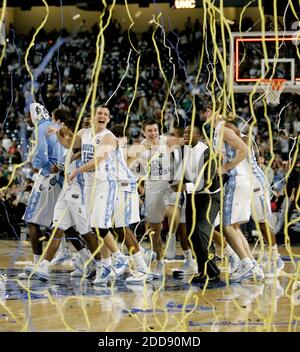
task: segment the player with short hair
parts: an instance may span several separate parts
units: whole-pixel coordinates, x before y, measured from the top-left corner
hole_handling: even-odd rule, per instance
[[[52,171],[52,167],[56,164],[61,163],[63,158],[64,148],[59,144],[55,135],[49,135],[48,130],[49,126],[59,126],[51,120],[48,112],[44,106],[38,103],[32,103],[30,106],[30,112],[31,122],[35,127],[34,139],[36,143],[31,161],[32,167],[39,170],[39,174],[34,183],[28,204],[23,219],[28,224],[30,237],[34,260],[34,264],[37,264],[42,253],[42,241],[39,239],[43,236],[39,226],[50,227],[52,223],[55,205],[61,190],[61,184],[59,174]],[[18,275],[19,278],[27,278],[28,276],[25,271],[26,267],[23,272]]]
[[[43,256],[43,260],[39,263],[37,267],[27,269],[27,274],[32,274],[43,281],[49,281],[49,267],[52,259],[57,252],[64,233],[68,236],[72,237],[72,243],[76,249],[81,259],[82,263],[87,263],[83,275],[88,278],[93,274],[94,268],[93,258],[81,240],[77,235],[74,229],[75,226],[80,235],[89,239],[90,231],[89,220],[85,206],[84,191],[84,180],[82,174],[77,174],[77,176],[72,184],[67,184],[67,177],[75,168],[80,166],[81,161],[77,159],[73,160],[73,154],[68,152],[72,140],[68,128],[65,127],[58,130],[56,135],[59,142],[66,150],[64,163],[65,167],[64,173],[65,177],[64,184],[55,206],[53,220],[53,230],[54,232],[52,240]]]
[[[144,168],[142,172],[145,186],[145,217],[153,233],[153,248],[157,256],[157,266],[153,273],[154,278],[159,279],[163,277],[164,273],[164,266],[162,254],[161,225],[165,215],[165,196],[170,190],[169,183],[172,179],[172,170],[171,147],[183,145],[183,138],[159,136],[159,125],[156,120],[150,119],[143,124],[143,130],[144,140],[140,145],[131,147],[133,153],[129,153],[130,157],[136,156],[136,161],[140,168]]]
[[[169,260],[175,259],[176,251],[176,231],[178,234],[180,243],[184,257],[184,265],[172,274],[183,276],[188,276],[198,272],[197,264],[194,261],[188,239],[188,236],[186,228],[186,193],[181,193],[179,197],[177,192],[173,191],[172,190],[164,195],[165,211],[165,215],[168,221],[169,231],[166,240],[166,244],[168,244],[165,258]],[[175,169],[171,172],[175,174],[177,169],[180,165],[182,157],[182,147],[172,148],[171,157],[173,157],[172,168]],[[172,137],[183,138],[185,128],[177,126],[172,128],[170,135]],[[171,230],[172,220],[173,221],[172,233]],[[176,205],[177,197],[178,201],[177,206]]]
[[[109,232],[112,228],[120,235],[124,235],[129,251],[136,250],[133,242],[135,238],[128,228],[129,224],[139,221],[139,211],[133,204],[138,204],[138,197],[136,189],[136,180],[134,176],[127,167],[121,150],[119,147],[117,138],[106,127],[110,120],[110,113],[107,107],[97,106],[93,122],[95,130],[95,137],[92,136],[92,129],[88,129],[82,132],[77,132],[81,139],[81,151],[84,164],[79,168],[73,171],[69,178],[71,182],[78,172],[84,172],[87,177],[89,189],[87,198],[92,202],[91,223],[91,227],[99,231],[100,236],[105,240]],[[141,254],[137,251],[134,258],[139,273],[134,273],[131,283],[148,281],[152,279],[147,267]],[[113,240],[113,245],[105,241],[115,258],[113,269],[116,274],[119,275],[127,268],[127,261],[124,255],[123,256]],[[97,268],[97,274],[94,283],[99,284],[107,282],[111,275],[111,268],[102,262]],[[116,198],[119,204],[116,207]],[[95,188],[93,189],[93,182],[95,182]],[[92,172],[94,175],[88,174]]]
[[[253,148],[251,148],[251,156],[244,160],[246,166],[250,173],[253,192],[251,196],[251,212],[252,218],[258,220],[259,228],[268,247],[268,251],[266,251],[263,260],[267,278],[277,277],[284,266],[284,263],[278,253],[278,250],[274,233],[269,224],[269,220],[272,213],[271,208],[269,190],[270,187],[266,178],[263,172],[259,166],[256,159],[255,153]],[[250,139],[245,135],[241,135],[239,130],[231,123],[226,123],[227,127],[232,128],[238,136],[240,136],[244,142],[248,145]]]
[[[73,129],[74,125],[74,121],[71,117],[70,112],[65,109],[57,108],[53,110],[51,114],[51,118],[57,125],[62,126],[66,126],[69,128]],[[58,249],[56,253],[51,262],[51,266],[59,265],[66,261],[71,259],[73,257],[72,256],[68,248],[66,241],[65,236],[63,236],[60,241],[60,244]],[[71,238],[78,235],[75,232],[70,230],[70,234]],[[61,165],[57,165],[58,169]]]
[[[213,146],[218,156],[222,156],[221,174],[227,173],[228,179],[224,188],[224,200],[222,212],[220,213],[223,217],[222,221],[225,236],[228,241],[241,260],[241,264],[231,276],[231,282],[239,282],[251,278],[255,275],[257,279],[263,278],[263,274],[261,270],[254,260],[248,242],[239,229],[239,225],[249,221],[251,212],[251,186],[248,171],[245,165],[242,161],[247,158],[248,152],[248,148],[241,138],[237,136],[233,130],[226,126],[225,122],[219,114],[212,114],[212,110],[208,109],[205,117],[213,124],[214,128]]]

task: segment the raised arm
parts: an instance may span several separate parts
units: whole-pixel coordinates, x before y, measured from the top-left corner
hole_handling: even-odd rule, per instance
[[[130,167],[134,164],[147,149],[143,144],[137,143],[130,146],[129,147],[127,153],[127,165]]]

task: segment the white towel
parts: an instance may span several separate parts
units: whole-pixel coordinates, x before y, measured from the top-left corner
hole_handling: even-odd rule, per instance
[[[37,122],[43,119],[50,119],[50,117],[49,113],[46,108],[42,105],[38,103],[33,103],[31,104],[30,105],[30,109],[31,119],[33,123]]]

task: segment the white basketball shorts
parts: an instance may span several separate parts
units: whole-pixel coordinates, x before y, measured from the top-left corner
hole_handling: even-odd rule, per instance
[[[252,190],[249,178],[245,176],[230,176],[224,188],[223,216],[223,225],[230,225],[248,222],[250,218],[251,210],[251,194]],[[221,194],[222,197],[222,191]]]
[[[57,174],[50,174],[52,175],[46,176],[39,175],[35,181],[33,187],[29,200],[28,205],[26,208],[23,220],[29,223],[47,227],[51,226],[53,218],[55,205],[61,191],[61,187],[58,181],[60,176]]]
[[[137,191],[136,187],[132,189],[130,186],[123,186],[120,184],[118,184],[115,202],[114,214],[113,215],[113,223],[114,227],[118,228],[123,227],[127,227],[131,224],[136,223],[140,221],[139,210],[139,195]]]

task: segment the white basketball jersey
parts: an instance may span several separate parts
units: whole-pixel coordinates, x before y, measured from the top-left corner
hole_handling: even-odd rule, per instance
[[[249,165],[250,171],[253,178],[253,187],[255,188],[259,187],[263,189],[267,188],[268,190],[270,187],[268,181],[264,174],[262,170],[259,166],[257,162],[253,148],[252,149],[251,158],[248,157],[247,161]]]
[[[213,145],[214,149],[219,153],[222,153],[223,157],[223,165],[231,161],[235,158],[236,152],[235,148],[234,148],[225,142],[223,140],[223,135],[224,131],[225,123],[224,121],[220,121],[217,125],[214,132]],[[247,162],[240,162],[233,168],[226,173],[230,176],[246,176],[248,175],[247,166]]]
[[[117,149],[110,152],[107,158],[99,163],[96,172],[85,173],[85,177],[87,185],[91,186],[93,183],[95,175],[98,181],[105,181],[126,182],[131,185],[136,184],[136,179],[134,175],[127,166],[123,154],[122,150],[119,146]],[[110,130],[106,129],[97,134],[93,139],[91,129],[87,129],[84,133],[82,137],[82,161],[85,163],[92,159],[97,151],[97,147],[101,147],[100,146],[104,137],[109,134],[116,138]]]
[[[119,146],[117,150],[114,151],[114,158],[113,160],[115,172],[116,181],[120,183],[126,183],[134,188],[136,187],[136,183],[137,179],[134,174],[129,168],[124,158],[124,154],[122,148]]]
[[[75,160],[70,163],[71,158],[73,153],[68,153],[67,149],[64,157],[65,171],[65,179],[61,193],[59,198],[75,203],[79,203],[84,204],[84,189],[85,185],[83,173],[78,173],[77,175],[70,184],[67,181],[68,177],[74,170],[79,168],[82,164],[82,160]]]
[[[171,175],[172,167],[171,158],[172,160],[170,149],[166,142],[166,137],[160,136],[158,145],[146,151],[142,154],[140,158],[142,165],[144,169],[144,174],[148,176],[146,176],[146,180],[148,183],[154,181],[157,183],[157,181],[171,181]]]
[[[82,141],[81,146],[82,146],[81,151],[81,155],[82,163],[84,164],[93,159],[98,145],[100,145],[103,138],[106,134],[113,134],[109,130],[105,129],[102,131],[93,135],[93,132],[91,128],[85,130],[81,138]],[[108,179],[108,174],[112,171],[109,169],[105,171],[104,165],[98,165],[97,175],[97,179],[102,177],[106,182]],[[92,186],[94,181],[95,175],[95,170],[84,173],[84,178],[87,186]]]

